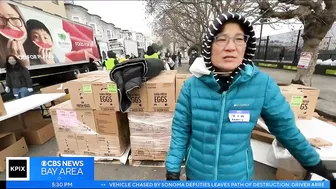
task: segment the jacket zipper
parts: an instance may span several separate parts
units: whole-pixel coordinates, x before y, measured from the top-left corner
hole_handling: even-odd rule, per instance
[[[222,95],[222,97],[221,112],[220,116],[219,131],[217,135],[216,148],[216,161],[214,172],[215,170],[214,179],[215,180],[217,180],[218,174],[218,166],[219,156],[220,142],[221,134],[223,123],[224,115],[225,113],[226,93],[225,91]]]
[[[187,150],[187,155],[185,163],[185,165],[187,165],[189,158],[191,150],[191,145],[190,145]]]
[[[221,135],[221,133],[223,125],[225,111],[226,95],[234,84],[239,80],[241,76],[240,76],[229,86],[228,90],[222,93],[222,97],[221,112],[220,116],[219,131],[217,135],[216,148],[216,158],[215,167],[214,172],[215,170],[214,176],[214,180],[217,180],[218,178],[218,167],[219,155],[220,145],[221,139],[220,141]]]
[[[249,158],[248,153],[248,149],[246,149],[246,166],[247,176],[247,180],[249,180],[249,161],[248,156]]]

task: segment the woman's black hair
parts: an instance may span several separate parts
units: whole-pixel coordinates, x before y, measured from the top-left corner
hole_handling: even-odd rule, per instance
[[[240,28],[244,33],[244,34],[248,34],[249,28],[245,25],[239,21],[237,20],[229,20],[225,22],[220,29],[219,32],[220,34],[224,29],[225,25],[230,24],[238,24]]]
[[[23,68],[24,67],[21,60],[17,57],[13,55],[9,55],[8,57],[7,55],[5,67],[6,68],[6,72],[10,72],[14,70],[18,70]],[[9,63],[9,58],[12,57],[16,60],[16,64],[14,66]]]

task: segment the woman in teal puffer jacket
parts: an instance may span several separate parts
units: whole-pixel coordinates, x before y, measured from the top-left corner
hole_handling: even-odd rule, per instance
[[[203,44],[202,58],[197,58],[189,70],[195,75],[186,81],[179,96],[172,127],[172,138],[169,152],[166,159],[167,180],[179,180],[182,161],[186,156],[186,174],[188,179],[193,180],[252,180],[254,171],[254,163],[250,141],[251,133],[261,115],[271,132],[283,146],[287,148],[296,159],[308,170],[329,179],[333,179],[332,174],[326,170],[318,154],[296,127],[294,115],[276,83],[270,76],[258,70],[251,60],[256,49],[256,39],[252,25],[242,16],[232,13],[219,15],[210,25],[205,36]]]

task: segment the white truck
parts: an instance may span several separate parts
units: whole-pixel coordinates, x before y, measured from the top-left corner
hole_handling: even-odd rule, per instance
[[[125,39],[113,39],[109,40],[109,50],[111,50],[115,53],[116,53],[118,57],[126,56],[127,55],[131,56],[131,54],[138,56],[138,46],[137,41],[133,40]]]

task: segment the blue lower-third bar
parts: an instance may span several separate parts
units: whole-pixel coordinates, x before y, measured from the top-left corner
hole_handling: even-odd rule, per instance
[[[141,189],[146,188],[230,188],[234,189],[241,188],[255,188],[262,189],[266,188],[287,189],[311,188],[316,189],[330,189],[330,181],[232,181],[228,182],[222,181],[7,181],[6,186],[8,188],[32,188],[36,189],[37,188],[41,189],[60,188],[98,188],[137,188]]]

